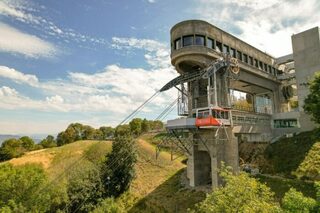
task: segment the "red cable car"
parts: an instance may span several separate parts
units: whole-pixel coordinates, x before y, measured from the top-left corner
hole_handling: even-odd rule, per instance
[[[199,127],[212,127],[226,125],[224,126],[229,126],[231,125],[230,118],[230,110],[222,109],[224,108],[215,107],[212,107],[208,108],[201,108],[197,109],[196,116],[196,126]]]

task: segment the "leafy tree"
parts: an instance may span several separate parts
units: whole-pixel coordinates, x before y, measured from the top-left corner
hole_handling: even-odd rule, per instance
[[[43,148],[49,148],[56,147],[57,145],[57,144],[53,136],[52,135],[48,135],[47,137],[40,142],[40,146],[41,144]]]
[[[35,145],[35,142],[31,138],[27,136],[24,136],[19,139],[22,143],[22,147],[29,151],[33,150]]]
[[[212,193],[208,194],[206,199],[196,206],[198,207],[194,212],[207,212],[205,213],[214,212],[231,212],[259,212],[264,213],[277,212],[281,212],[280,208],[274,200],[273,194],[267,186],[250,177],[245,173],[241,173],[238,175],[233,175],[228,169],[224,169],[219,175],[225,180],[225,186],[215,190]]]
[[[17,139],[11,138],[13,139],[8,139],[3,142],[0,149],[0,161],[3,161],[18,157],[22,156],[26,150],[22,145],[22,141]]]
[[[103,195],[103,186],[101,182],[100,175],[100,168],[89,161],[82,161],[81,165],[73,167],[68,173],[68,187],[67,191],[70,201],[67,205],[68,209],[68,212],[89,212],[93,210],[95,206],[102,197]]]
[[[114,198],[110,197],[112,198],[108,198],[101,202],[97,208],[92,212],[95,213],[122,213],[126,212],[124,208],[125,207],[123,207],[115,202]]]
[[[131,130],[129,125],[127,124],[123,124],[125,125],[120,125],[116,127],[115,132],[115,137],[130,137],[131,135]]]
[[[162,121],[158,120],[154,120],[156,121],[150,121],[150,125],[152,130],[159,130],[163,129],[164,125]]]
[[[141,134],[141,130],[142,120],[139,118],[135,118],[133,119],[132,119],[129,123],[131,134],[132,132],[135,136],[139,136]]]
[[[291,188],[285,195],[283,199],[282,200],[282,208],[287,212],[294,213],[298,213],[303,212],[305,213],[312,212],[315,210],[317,203],[314,199],[307,197],[305,197],[302,193],[297,191],[293,188]]]
[[[103,135],[103,139],[102,137],[103,140],[111,138],[113,138],[115,133],[115,129],[111,127],[101,127],[99,128]]]
[[[107,154],[106,159],[105,166],[103,167],[102,178],[106,194],[108,197],[112,196],[117,197],[123,193],[129,188],[132,181],[135,175],[135,169],[134,167],[137,160],[137,156],[134,141],[129,137],[117,137],[112,145],[112,152]]]
[[[52,188],[47,186],[46,190],[40,190],[48,185],[48,180],[44,171],[40,166],[36,165],[30,165],[19,166],[15,167],[10,164],[5,164],[0,166],[0,209],[5,210],[3,209],[9,210],[13,212],[47,212],[50,208],[52,198],[51,193]]]
[[[142,133],[147,133],[150,129],[150,124],[147,119],[143,119],[143,120],[141,124],[141,129]]]
[[[320,93],[319,95],[320,87],[320,72],[319,72],[315,74],[314,78],[310,83],[309,87],[310,93],[306,98],[304,102],[305,104],[303,107],[305,111],[307,113],[312,115],[313,119],[315,122],[320,124]]]
[[[86,125],[84,126],[83,127],[83,135],[81,139],[86,140],[91,140],[95,139],[95,129],[93,127]]]

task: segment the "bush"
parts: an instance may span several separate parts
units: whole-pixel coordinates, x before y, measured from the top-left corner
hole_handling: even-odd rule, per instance
[[[5,212],[5,211],[10,212],[10,211],[19,212],[45,212],[49,210],[51,206],[51,201],[53,198],[51,195],[52,187],[47,187],[48,182],[46,175],[44,171],[40,166],[31,164],[27,165],[14,167],[9,164],[0,165],[0,209]],[[41,190],[46,186],[46,190]]]
[[[317,204],[315,200],[311,198],[305,197],[304,197],[302,193],[297,191],[293,188],[291,188],[285,195],[282,201],[282,207],[286,212],[297,213],[302,212],[306,213],[309,212],[313,212],[315,209]]]
[[[18,157],[22,156],[26,150],[23,146],[23,144],[21,140],[16,139],[12,138],[12,139],[5,140],[2,144],[0,150],[0,161],[3,161]]]
[[[268,213],[272,212],[279,212],[282,210],[280,208],[274,200],[273,195],[274,195],[266,185],[261,183],[254,179],[249,177],[246,173],[241,173],[238,175],[233,175],[229,170],[225,169],[220,174],[225,182],[225,186],[217,189],[212,192],[213,193],[208,194],[206,199],[196,206],[199,207],[194,211],[197,212],[262,212]]]
[[[108,198],[106,199],[100,203],[98,207],[92,212],[94,213],[124,213],[125,211],[123,207],[117,204],[113,198]]]

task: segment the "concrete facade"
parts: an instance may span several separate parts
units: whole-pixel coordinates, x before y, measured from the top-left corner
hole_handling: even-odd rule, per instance
[[[217,89],[218,104],[210,101],[214,99],[209,96],[211,88],[207,80],[201,79],[188,82],[186,86],[188,112],[186,116],[194,119],[199,108],[211,106],[215,104],[222,108],[231,109],[231,125],[223,128],[199,128],[191,131],[191,140],[195,142],[192,146],[188,155],[187,174],[191,186],[205,185],[211,183],[214,188],[221,184],[217,173],[223,162],[232,167],[235,173],[239,171],[238,140],[258,142],[269,142],[282,135],[309,130],[315,127],[308,116],[303,112],[303,101],[308,93],[306,85],[316,71],[320,71],[320,39],[319,27],[292,36],[293,53],[279,58],[275,58],[220,29],[204,21],[196,20],[182,21],[171,28],[171,62],[179,74],[198,72],[224,55],[229,55],[239,62],[240,74],[236,80],[222,74],[217,74],[215,81]],[[231,97],[231,91],[236,91],[240,103],[246,102],[247,110],[240,105],[229,105]],[[187,122],[187,120],[176,120],[169,123],[173,129],[176,123]],[[297,100],[299,107],[292,109]],[[225,86],[222,79],[228,79]],[[192,128],[184,124],[184,129]],[[222,90],[226,85],[229,90]],[[247,96],[241,98],[243,94]]]

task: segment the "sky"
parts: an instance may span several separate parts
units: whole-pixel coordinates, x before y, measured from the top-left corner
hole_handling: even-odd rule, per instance
[[[170,63],[170,27],[183,20],[194,19],[204,20],[236,36],[250,44],[276,57],[292,53],[291,35],[320,25],[320,1],[316,0],[193,0],[0,0],[0,134],[40,135],[55,134],[65,129],[70,123],[78,122],[96,127],[105,126],[116,126],[124,118],[166,83],[178,75]],[[136,116],[153,120],[177,97],[177,91],[173,89],[158,96]],[[167,118],[176,118],[177,111],[173,110]]]

